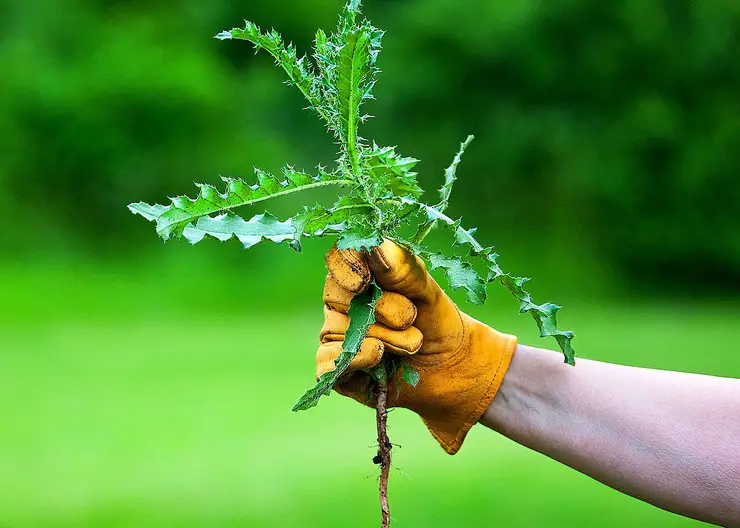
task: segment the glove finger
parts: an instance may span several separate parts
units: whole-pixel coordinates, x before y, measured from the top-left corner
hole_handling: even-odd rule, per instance
[[[380,340],[372,338],[366,338],[362,344],[360,350],[348,367],[347,372],[371,368],[379,364],[382,358],[384,346]],[[317,354],[316,365],[316,374],[317,380],[322,374],[335,370],[335,361],[342,352],[342,343],[339,341],[332,341],[320,344]]]
[[[458,342],[463,338],[464,330],[460,314],[456,307],[427,271],[424,262],[407,250],[386,239],[368,255],[369,266],[377,282],[382,289],[399,293],[410,299],[417,307],[418,313],[414,325],[423,333],[425,341],[423,354],[435,354],[444,350],[449,342]]]
[[[412,326],[404,330],[394,330],[378,323],[371,325],[368,331],[368,337],[376,338],[382,341],[385,346],[385,350],[400,355],[412,355],[418,352],[422,346],[423,342],[423,336],[419,329]]]
[[[367,334],[367,338],[376,338],[383,342],[385,349],[396,354],[409,355],[416,354],[423,344],[423,337],[420,330],[412,326],[404,330],[395,330],[384,325],[376,323],[370,326]],[[349,325],[350,320],[348,316],[325,307],[325,322],[320,334],[320,339],[322,343],[343,341],[345,333]]]
[[[436,301],[440,288],[427,272],[424,262],[407,250],[386,239],[381,245],[373,249],[368,256],[367,260],[370,269],[380,287],[384,290],[396,292],[405,296],[416,303],[430,304]]]
[[[359,293],[365,290],[369,284],[371,279],[371,273],[363,255],[357,251],[353,250],[338,250],[335,245],[325,256],[325,260],[329,273],[338,284],[345,290],[353,294]]]
[[[417,310],[414,304],[407,298],[397,293],[383,291],[376,307],[376,320],[380,323],[397,330],[403,330],[410,327],[416,319]],[[326,279],[323,298],[325,305],[332,310],[342,313],[347,313],[353,294],[340,286],[338,282],[330,275]]]
[[[409,299],[402,295],[394,292],[383,291],[382,295],[377,304],[375,313],[377,322],[396,330],[405,330],[411,327],[416,319],[417,315],[417,308]]]

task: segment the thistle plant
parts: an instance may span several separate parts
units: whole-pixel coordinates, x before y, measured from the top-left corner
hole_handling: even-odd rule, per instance
[[[441,270],[452,289],[463,289],[469,302],[480,305],[486,301],[488,283],[499,282],[518,300],[520,312],[532,315],[542,337],[555,337],[567,363],[574,364],[573,333],[557,329],[557,313],[560,307],[554,304],[536,304],[524,287],[528,279],[505,273],[498,264],[498,253],[475,238],[475,229],[465,229],[460,220],[446,214],[461,159],[474,137],[467,137],[445,172],[438,200],[433,206],[423,202],[415,168],[419,160],[399,154],[394,147],[381,146],[359,135],[359,128],[370,116],[363,113],[364,104],[371,100],[379,72],[377,61],[384,32],[374,27],[361,13],[360,0],[348,0],[340,15],[337,29],[330,36],[321,30],[316,32],[312,57],[300,56],[293,44],[286,44],[276,31],[264,31],[249,21],[244,27],[221,32],[215,38],[222,40],[245,40],[271,55],[288,76],[286,83],[295,87],[305,96],[309,107],[324,123],[340,148],[334,168],[318,166],[311,174],[287,165],[279,176],[255,168],[253,182],[225,177],[222,191],[209,184],[201,184],[196,198],[182,196],[171,199],[169,205],[129,204],[130,211],[156,223],[156,231],[163,239],[184,238],[193,244],[209,238],[225,241],[235,238],[247,249],[263,242],[285,243],[300,252],[305,238],[336,237],[337,248],[369,251],[387,238],[411,250],[425,260],[432,270]],[[367,291],[354,297],[349,309],[350,323],[335,370],[325,374],[299,400],[292,410],[312,408],[333,386],[357,354],[370,325],[374,322],[374,309],[381,292],[373,282]],[[284,221],[265,211],[246,219],[233,212],[239,208],[253,206],[273,198],[330,186],[338,189],[338,199],[331,205],[311,205]],[[392,375],[414,386],[420,377],[410,366],[387,360],[372,373],[382,393]],[[426,238],[435,228],[444,231],[451,241],[448,253],[433,251],[423,244]],[[379,445],[382,453],[388,444],[385,432],[385,408],[379,410],[379,432],[385,440]],[[380,452],[386,483],[389,457]]]

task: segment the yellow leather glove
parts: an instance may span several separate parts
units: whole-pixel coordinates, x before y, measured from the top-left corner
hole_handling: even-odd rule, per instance
[[[325,322],[320,335],[320,345],[317,356],[317,377],[335,368],[334,361],[341,352],[344,334],[349,325],[348,309],[352,296],[365,290],[373,275],[383,293],[376,307],[376,323],[371,326],[358,354],[335,386],[336,391],[367,405],[374,406],[370,396],[371,379],[366,370],[379,364],[385,352],[403,355],[421,376],[416,387],[389,379],[388,407],[404,407],[419,414],[431,433],[449,454],[455,454],[460,448],[469,430],[481,417],[492,401],[509,366],[517,341],[517,337],[500,333],[460,311],[429,274],[422,260],[390,241],[386,241],[368,254],[332,249],[326,256],[328,271],[324,292]]]

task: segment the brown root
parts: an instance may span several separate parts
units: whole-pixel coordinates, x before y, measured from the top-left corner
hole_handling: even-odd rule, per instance
[[[388,484],[391,460],[391,444],[387,432],[387,383],[384,379],[377,383],[376,389],[377,393],[376,418],[378,438],[378,452],[377,459],[379,459],[381,470],[379,488],[379,495],[381,507],[382,519],[381,528],[388,528],[390,525],[390,513],[388,499]]]

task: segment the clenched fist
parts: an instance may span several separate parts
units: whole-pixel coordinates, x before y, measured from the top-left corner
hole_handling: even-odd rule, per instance
[[[516,337],[500,333],[460,311],[429,274],[422,260],[389,240],[367,254],[333,248],[326,256],[328,271],[324,292],[325,322],[320,334],[320,345],[317,356],[317,377],[335,368],[334,361],[341,353],[344,334],[349,325],[348,308],[354,295],[365,290],[373,276],[383,293],[376,307],[376,323],[371,326],[358,354],[334,387],[338,392],[367,405],[372,405],[370,369],[380,363],[385,353],[402,355],[420,373],[420,380],[416,387],[389,379],[388,407],[404,407],[419,414],[431,433],[448,453],[453,454],[459,450],[468,431],[478,421],[493,399],[509,366],[517,341]]]

